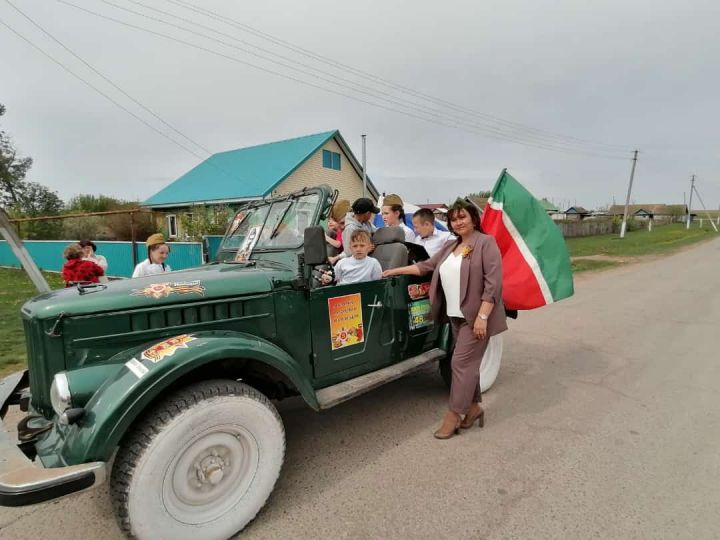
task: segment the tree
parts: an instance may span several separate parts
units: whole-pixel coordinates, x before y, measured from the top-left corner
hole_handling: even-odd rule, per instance
[[[120,208],[125,202],[114,198],[102,195],[97,196],[90,194],[80,194],[70,199],[66,206],[67,213],[83,213],[102,212],[114,210]]]
[[[13,208],[21,202],[23,196],[24,188],[23,184],[26,175],[32,164],[32,159],[28,157],[23,158],[19,157],[10,138],[5,131],[0,129],[0,204],[6,208]],[[0,104],[0,118],[6,111],[4,105]]]
[[[221,235],[225,233],[228,221],[233,218],[234,212],[231,208],[224,205],[209,207],[203,205],[199,205],[192,208],[191,214],[185,214],[180,217],[181,229],[186,240],[201,241],[204,235]]]
[[[7,209],[12,217],[34,217],[58,215],[63,208],[63,203],[57,193],[38,183],[26,181],[26,176],[32,164],[32,159],[28,157],[20,157],[15,149],[11,139],[5,131],[0,130],[0,204]],[[28,222],[21,229],[22,234],[27,238],[36,239],[56,239],[63,227],[59,221]],[[7,109],[0,103],[0,117],[4,114]]]

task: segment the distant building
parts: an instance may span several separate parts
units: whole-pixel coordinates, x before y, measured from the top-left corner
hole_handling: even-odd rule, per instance
[[[674,222],[685,221],[687,214],[687,205],[681,204],[674,204],[670,205],[662,204],[633,204],[628,206],[628,215],[640,220],[652,220],[656,222]],[[625,205],[613,205],[608,209],[608,214],[612,216],[624,216]]]
[[[339,197],[352,200],[363,195],[362,168],[338,130],[327,132],[222,152],[214,154],[145,201],[142,205],[162,213],[164,228],[170,238],[183,237],[180,215],[192,215],[192,206],[203,205],[210,206],[227,205],[234,207],[248,201],[279,195],[326,183],[339,191]],[[379,194],[371,180],[367,178],[368,197],[376,201]]]
[[[428,203],[424,204],[417,204],[418,207],[432,210],[436,218],[442,221],[447,221],[447,216],[448,206],[443,203]]]
[[[565,216],[565,219],[570,220],[574,220],[579,221],[583,219],[588,216],[590,212],[584,208],[580,206],[572,206],[564,212]]]

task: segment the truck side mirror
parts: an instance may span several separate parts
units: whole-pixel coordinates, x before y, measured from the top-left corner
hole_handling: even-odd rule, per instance
[[[308,227],[304,230],[304,258],[305,264],[312,266],[327,263],[327,253],[325,237],[325,232],[322,227],[316,226]]]

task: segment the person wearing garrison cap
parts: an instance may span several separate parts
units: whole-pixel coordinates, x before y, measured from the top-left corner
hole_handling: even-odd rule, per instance
[[[171,271],[170,266],[165,263],[169,255],[170,251],[164,237],[161,233],[156,233],[147,238],[146,242],[148,255],[148,258],[138,264],[135,268],[132,276],[133,278],[153,275]]]
[[[390,194],[384,197],[381,210],[383,221],[386,226],[400,226],[403,230],[406,242],[415,242],[415,232],[405,224],[405,215],[403,207],[403,202],[400,196],[395,194]]]

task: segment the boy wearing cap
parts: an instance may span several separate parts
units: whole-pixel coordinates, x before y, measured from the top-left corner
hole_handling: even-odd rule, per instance
[[[376,207],[371,199],[367,198],[359,198],[351,205],[351,211],[345,218],[345,227],[342,234],[343,253],[345,257],[351,256],[350,239],[354,231],[359,230],[365,230],[370,236],[376,231],[376,227],[372,223],[373,216],[379,213],[380,209]]]

